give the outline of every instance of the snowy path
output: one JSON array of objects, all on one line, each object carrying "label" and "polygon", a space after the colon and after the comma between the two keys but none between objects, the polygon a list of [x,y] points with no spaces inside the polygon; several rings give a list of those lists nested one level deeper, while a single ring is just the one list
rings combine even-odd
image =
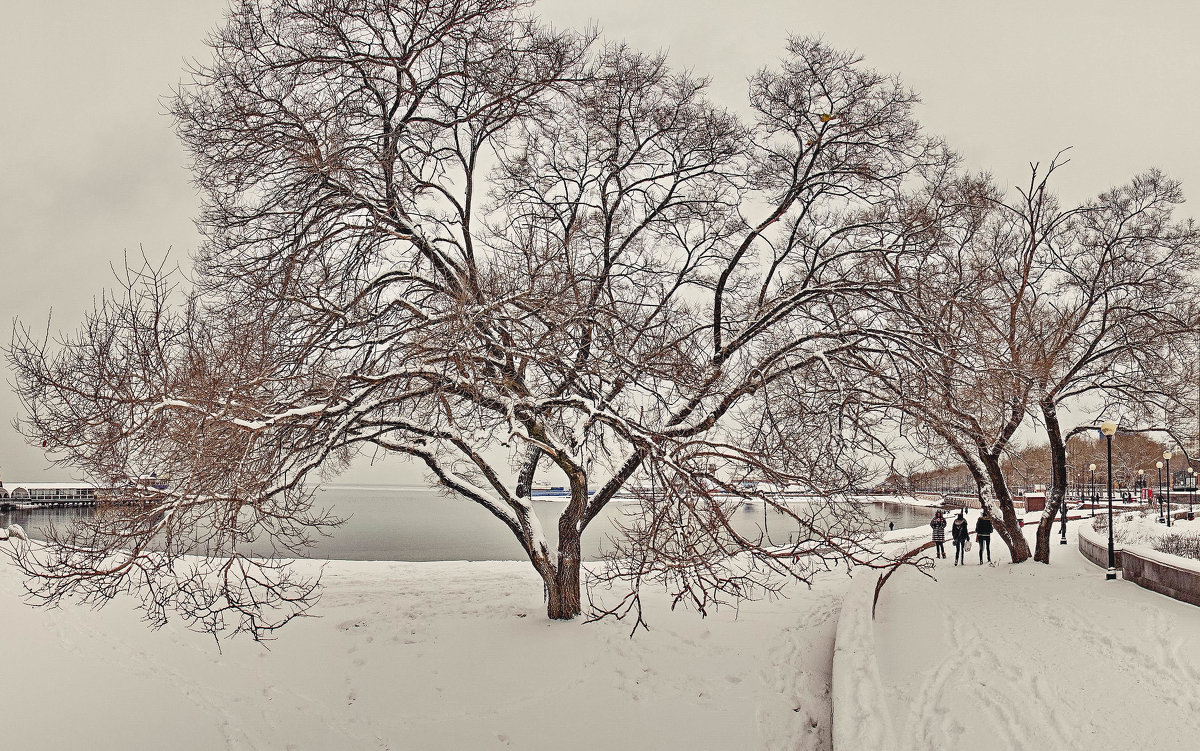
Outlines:
[{"label": "snowy path", "polygon": [[0,564],[0,618],[4,639],[0,702],[5,715],[4,748],[37,749],[311,749],[689,749],[829,749],[830,739],[829,679],[834,631],[847,578],[833,575],[811,590],[795,586],[787,600],[753,603],[703,619],[690,612],[669,612],[663,597],[649,597],[651,631],[628,639],[628,623],[556,623],[545,620],[540,584],[528,565],[514,562],[468,563],[330,562],[316,616],[290,625],[268,649],[241,639],[216,646],[211,638],[171,626],[149,632],[124,599],[99,612],[69,605],[51,612],[21,606],[19,578],[12,567]]},{"label": "snowy path", "polygon": [[1158,749],[1196,749],[1200,741],[1200,609],[1147,591],[1122,580],[1106,582],[1103,570],[1086,561],[1077,551],[1073,532],[1068,546],[1054,545],[1051,566],[1032,564],[953,567],[950,561],[938,561],[936,582],[910,572],[897,573],[881,595],[875,633],[878,664],[901,749],[1094,749],[1151,746]]}]

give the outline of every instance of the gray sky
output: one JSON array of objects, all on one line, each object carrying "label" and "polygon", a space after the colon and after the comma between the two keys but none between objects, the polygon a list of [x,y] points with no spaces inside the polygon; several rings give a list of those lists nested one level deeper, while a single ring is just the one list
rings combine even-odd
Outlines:
[{"label": "gray sky", "polygon": [[[543,0],[535,9],[558,27],[597,23],[610,38],[624,38],[637,48],[668,50],[675,65],[712,77],[712,98],[734,109],[742,105],[746,76],[779,58],[787,34],[819,35],[834,46],[856,50],[879,71],[897,74],[925,100],[918,112],[930,132],[943,135],[974,169],[989,169],[1003,185],[1022,184],[1030,161],[1048,162],[1061,148],[1073,147],[1057,186],[1067,200],[1081,200],[1154,165],[1183,180],[1185,190],[1200,206],[1200,154],[1194,133],[1200,122],[1200,47],[1192,39],[1200,27],[1200,6],[1186,0],[1130,3],[1111,0],[980,3],[975,2],[802,0],[602,0]],[[182,77],[185,59],[205,56],[204,37],[222,18],[223,0],[122,0],[40,3],[0,0],[0,256],[3,260],[0,320],[5,343],[14,317],[40,327],[53,308],[55,328],[74,328],[94,297],[113,282],[109,267],[143,247],[152,258],[172,250],[182,261],[199,240],[192,223],[198,203],[162,100]],[[40,451],[26,446],[9,426],[19,407],[7,387],[0,389],[0,478],[30,480],[51,479]],[[394,463],[378,467],[355,467],[345,478],[357,482],[413,481],[420,474]]]}]

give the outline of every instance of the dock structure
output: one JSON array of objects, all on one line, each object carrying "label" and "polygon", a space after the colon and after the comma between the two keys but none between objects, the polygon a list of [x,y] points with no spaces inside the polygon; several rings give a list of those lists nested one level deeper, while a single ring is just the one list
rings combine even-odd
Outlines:
[{"label": "dock structure", "polygon": [[36,482],[9,484],[0,483],[0,509],[11,508],[78,506],[96,505],[98,497],[103,496],[103,490],[94,484],[83,482]]}]

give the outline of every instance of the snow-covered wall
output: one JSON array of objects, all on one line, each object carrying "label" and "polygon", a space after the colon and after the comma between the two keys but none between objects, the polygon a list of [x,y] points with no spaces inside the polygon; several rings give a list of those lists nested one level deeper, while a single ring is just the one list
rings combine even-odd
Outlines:
[{"label": "snow-covered wall", "polygon": [[[1107,533],[1102,534],[1096,531],[1088,524],[1082,524],[1080,528],[1078,543],[1081,554],[1096,565],[1106,568],[1108,567],[1107,538]],[[1114,545],[1116,562],[1115,566],[1118,570],[1122,568],[1122,554],[1123,546],[1119,544]]]},{"label": "snow-covered wall", "polygon": [[[1122,571],[1122,578],[1135,583],[1142,587],[1190,604],[1200,606],[1200,561],[1166,553],[1144,546],[1115,545],[1117,565]],[[1085,525],[1080,529],[1079,542],[1080,553],[1097,565],[1107,567],[1107,537]]]},{"label": "snow-covered wall", "polygon": [[898,748],[877,662],[874,628],[871,612],[876,577],[873,571],[863,570],[856,576],[844,600],[836,631],[832,675],[833,751],[891,751]]}]

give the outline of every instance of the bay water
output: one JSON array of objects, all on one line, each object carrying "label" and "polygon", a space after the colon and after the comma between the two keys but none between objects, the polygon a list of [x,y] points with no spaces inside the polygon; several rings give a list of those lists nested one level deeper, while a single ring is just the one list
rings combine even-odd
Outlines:
[{"label": "bay water", "polygon": [[[305,551],[305,557],[335,560],[385,560],[408,561],[464,560],[524,560],[525,554],[506,526],[477,504],[426,487],[363,485],[329,485],[317,491],[315,504],[347,520]],[[764,517],[763,503],[748,503],[733,513],[732,524],[740,534],[756,537],[764,529],[774,544],[786,544],[796,522],[771,508]],[[594,560],[605,550],[610,549],[624,515],[636,511],[636,502],[618,499],[610,502],[584,533],[583,550],[585,560]],[[50,524],[63,525],[80,516],[90,516],[96,510],[86,507],[20,510],[0,513],[0,525],[21,524],[33,538]],[[875,501],[871,512],[885,529],[891,521],[897,529],[928,525],[933,510]],[[557,519],[565,505],[565,499],[534,499],[534,510],[542,524],[553,551],[557,543]]]}]

